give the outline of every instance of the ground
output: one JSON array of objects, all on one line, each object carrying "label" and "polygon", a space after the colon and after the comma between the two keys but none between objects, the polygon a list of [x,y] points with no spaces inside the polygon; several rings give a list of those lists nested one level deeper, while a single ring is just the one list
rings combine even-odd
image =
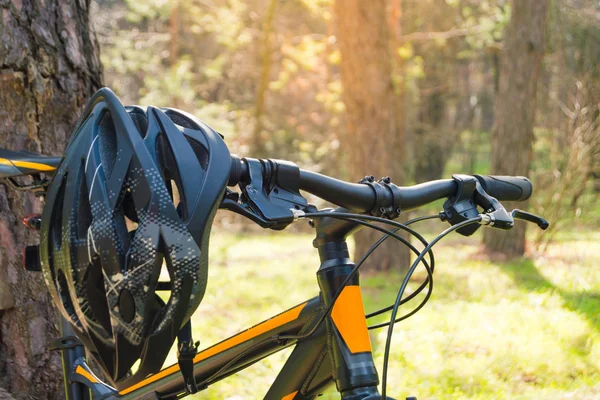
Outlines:
[{"label": "ground", "polygon": [[[600,396],[600,274],[596,269],[600,263],[600,231],[587,228],[558,235],[558,241],[541,253],[531,252],[527,258],[514,262],[493,263],[480,255],[479,238],[469,240],[455,236],[437,247],[434,292],[428,304],[417,315],[395,326],[390,362],[388,394],[400,400],[412,394],[419,399],[594,399]],[[211,237],[210,278],[206,295],[193,319],[195,334],[205,348],[237,332],[317,294],[315,273],[319,263],[309,234],[274,233],[263,235],[232,235],[219,228]],[[195,397],[205,399],[262,399],[290,350],[275,355],[232,377],[214,385]],[[394,271],[391,275],[361,274],[366,312],[375,310],[392,302],[402,281],[400,274]],[[376,364],[381,368],[386,329],[371,332]],[[325,399],[340,398],[334,394],[326,394]],[[426,275],[421,270],[416,276],[421,279]]]}]

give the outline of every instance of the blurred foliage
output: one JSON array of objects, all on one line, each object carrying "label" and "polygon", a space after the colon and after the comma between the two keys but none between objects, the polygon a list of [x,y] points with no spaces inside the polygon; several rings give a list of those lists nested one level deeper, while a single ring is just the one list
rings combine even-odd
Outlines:
[{"label": "blurred foliage", "polygon": [[[249,156],[257,145],[252,136],[255,124],[255,103],[262,65],[261,44],[268,1],[258,0],[243,2],[239,0],[182,0],[169,2],[157,0],[129,0],[125,3],[99,0],[95,3],[96,27],[101,42],[106,84],[114,89],[124,102],[176,107],[195,114],[223,133],[232,151]],[[279,2],[274,12],[268,60],[271,64],[268,79],[263,127],[266,151],[274,157],[290,159],[305,164],[333,168],[341,113],[343,109],[339,100],[339,86],[332,70],[335,60],[330,60],[334,38],[328,32],[330,18],[329,1],[317,0]]]},{"label": "blurred foliage", "polygon": [[571,0],[554,0],[550,9],[548,29],[548,42],[541,85],[538,86],[538,107],[532,175],[538,193],[533,200],[534,208],[553,222],[548,235],[536,235],[535,246],[545,248],[559,230],[578,224],[599,226],[600,168],[600,73],[598,66],[600,59],[600,5],[594,2]]},{"label": "blurred foliage", "polygon": [[[292,160],[305,167],[354,180],[360,178],[347,176],[340,142],[344,129],[344,112],[339,75],[340,54],[337,48],[330,0],[126,0],[95,0],[93,12],[105,70],[105,83],[114,89],[124,102],[179,107],[198,116],[224,134],[232,152],[244,156],[261,155]],[[493,123],[499,59],[505,25],[511,16],[508,0],[404,0],[397,3],[397,14],[389,12],[395,38],[389,42],[395,59],[394,81],[403,100],[403,121],[408,151],[398,157],[412,181],[423,181],[454,173],[488,172],[490,133]],[[543,210],[561,209],[560,220],[573,221],[596,215],[600,174],[598,150],[591,143],[584,175],[584,195],[579,196],[576,208],[568,201],[554,199],[559,177],[577,164],[565,153],[578,123],[567,110],[578,113],[584,109],[597,114],[600,101],[600,7],[594,2],[578,0],[551,0],[548,24],[547,49],[538,91],[535,153],[532,175],[536,181],[536,206]],[[269,4],[274,6],[269,19]]]}]

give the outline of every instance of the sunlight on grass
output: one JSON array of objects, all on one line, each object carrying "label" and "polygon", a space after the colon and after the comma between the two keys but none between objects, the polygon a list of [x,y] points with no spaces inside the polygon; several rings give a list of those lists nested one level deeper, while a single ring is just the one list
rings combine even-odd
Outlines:
[{"label": "sunlight on grass", "polygon": [[[398,400],[412,394],[421,400],[430,398],[457,399],[556,399],[561,398],[594,399],[600,396],[600,276],[595,269],[600,261],[600,247],[597,233],[561,235],[561,241],[549,248],[545,254],[511,263],[494,264],[481,257],[477,247],[465,240],[453,240],[437,248],[434,292],[430,301],[420,313],[395,326],[389,372],[388,392]],[[193,318],[195,336],[204,348],[316,295],[318,291],[315,274],[319,264],[316,252],[311,246],[312,237],[306,234],[232,235],[217,231],[211,237],[210,278],[205,298]],[[289,349],[264,360],[234,376],[212,386],[195,397],[205,399],[261,399],[289,354]],[[385,275],[362,274],[365,307],[368,312],[392,303],[403,278],[396,272]],[[376,363],[381,367],[387,330],[370,331]],[[340,397],[332,392],[322,398],[333,399]],[[385,318],[376,317],[369,323],[383,322]],[[416,276],[423,279],[425,272],[419,271]],[[414,279],[410,286],[415,288],[419,281]]]}]

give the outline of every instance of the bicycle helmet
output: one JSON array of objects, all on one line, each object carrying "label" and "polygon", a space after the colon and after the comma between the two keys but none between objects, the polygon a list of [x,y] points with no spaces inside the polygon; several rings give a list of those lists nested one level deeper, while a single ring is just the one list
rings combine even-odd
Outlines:
[{"label": "bicycle helmet", "polygon": [[[229,175],[230,154],[220,135],[195,117],[175,109],[148,107],[124,107],[110,89],[102,88],[93,96],[77,126],[47,193],[41,228],[40,255],[44,277],[54,302],[113,385],[121,389],[140,381],[149,374],[159,371],[176,337],[202,300],[207,282],[209,232],[214,216],[222,198]],[[167,269],[169,284],[159,283],[162,268]],[[165,301],[156,294],[159,286],[170,296]],[[139,369],[133,374],[131,369],[138,361]]]}]

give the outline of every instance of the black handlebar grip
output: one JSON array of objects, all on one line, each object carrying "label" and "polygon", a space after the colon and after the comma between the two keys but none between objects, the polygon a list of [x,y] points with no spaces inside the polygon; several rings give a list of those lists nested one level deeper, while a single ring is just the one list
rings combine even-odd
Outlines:
[{"label": "black handlebar grip", "polygon": [[487,194],[501,201],[523,201],[529,199],[533,190],[532,185],[528,178],[521,176],[503,176],[481,175],[474,175],[478,180]]}]

